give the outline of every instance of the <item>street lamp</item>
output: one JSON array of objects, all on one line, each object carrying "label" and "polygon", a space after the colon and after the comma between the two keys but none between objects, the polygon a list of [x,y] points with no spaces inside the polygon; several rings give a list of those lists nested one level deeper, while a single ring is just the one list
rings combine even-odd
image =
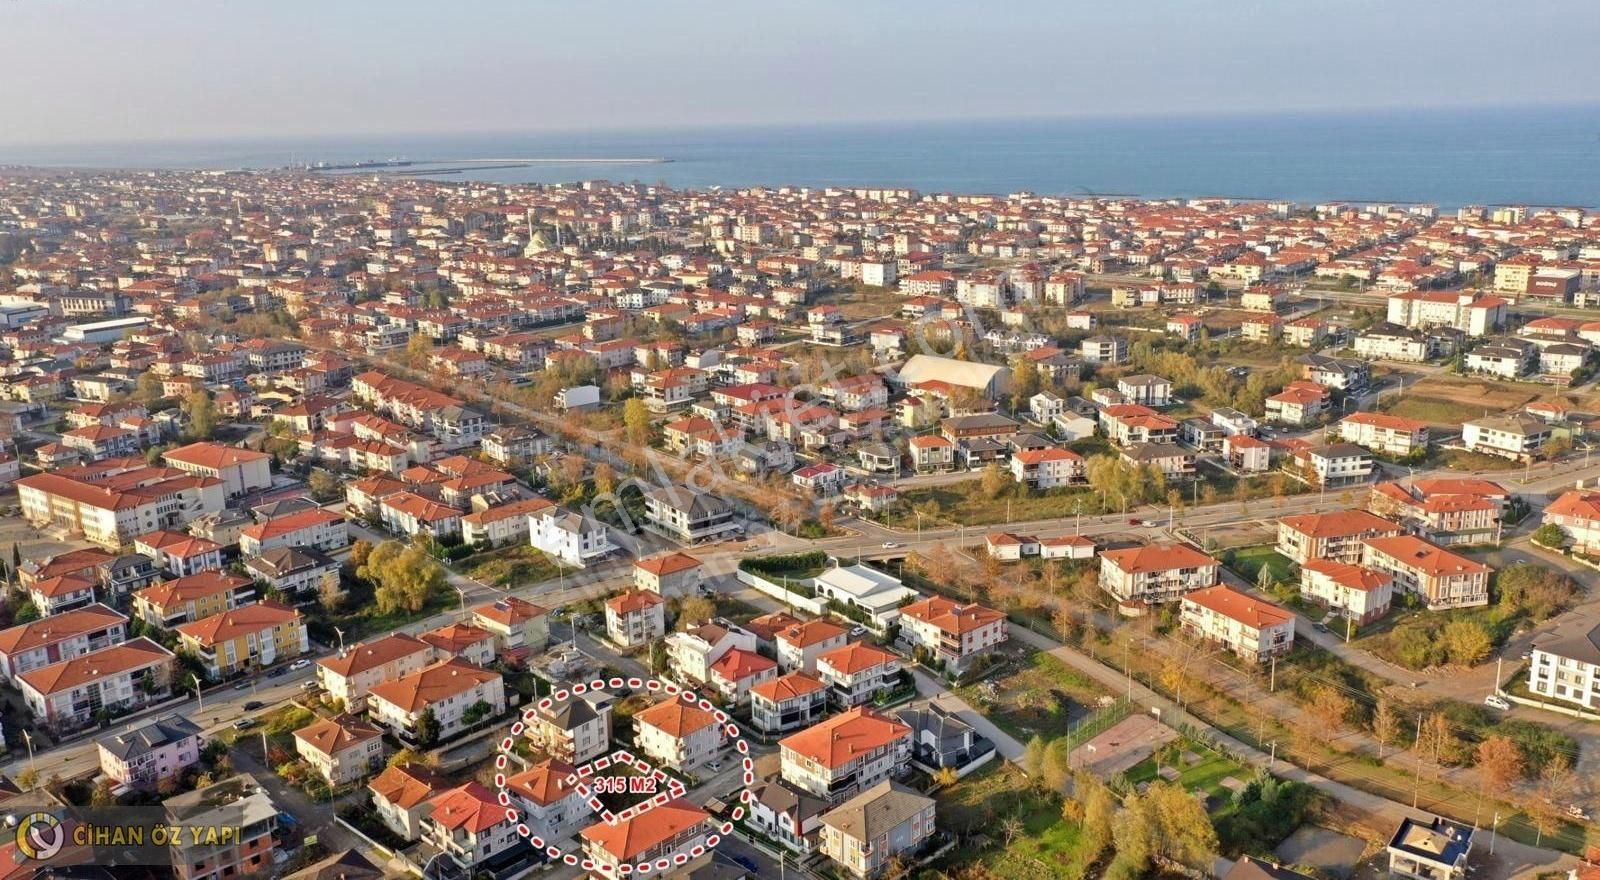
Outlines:
[{"label": "street lamp", "polygon": [[29,755],[30,772],[34,779],[35,786],[37,785],[38,779],[35,756],[31,738],[31,732],[25,729],[22,732],[26,743]]},{"label": "street lamp", "polygon": [[200,681],[196,673],[191,673],[191,678],[194,683],[194,687],[198,703],[197,712],[204,712],[203,697]]}]

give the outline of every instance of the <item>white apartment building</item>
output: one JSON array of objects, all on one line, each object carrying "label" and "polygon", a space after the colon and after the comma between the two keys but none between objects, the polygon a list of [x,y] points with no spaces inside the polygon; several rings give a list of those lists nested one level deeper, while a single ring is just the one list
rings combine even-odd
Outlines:
[{"label": "white apartment building", "polygon": [[1159,543],[1146,546],[1104,551],[1101,555],[1099,583],[1102,588],[1124,604],[1154,604],[1178,600],[1185,592],[1217,584],[1221,565],[1214,559],[1183,544]]},{"label": "white apartment building", "polygon": [[882,781],[902,776],[910,766],[913,733],[908,726],[863,707],[857,707],[780,740],[782,778],[793,786],[814,796],[838,803]]},{"label": "white apartment building", "polygon": [[1220,644],[1232,653],[1249,662],[1262,662],[1271,657],[1287,654],[1293,648],[1295,616],[1277,606],[1222,585],[1217,585],[1188,593],[1183,596],[1180,614],[1180,624],[1184,632],[1194,638]]}]

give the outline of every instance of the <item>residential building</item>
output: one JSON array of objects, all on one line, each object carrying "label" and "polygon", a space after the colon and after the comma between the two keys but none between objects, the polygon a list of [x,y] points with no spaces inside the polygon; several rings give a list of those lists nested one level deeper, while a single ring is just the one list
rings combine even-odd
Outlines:
[{"label": "residential building", "polygon": [[652,763],[681,773],[693,770],[715,757],[721,750],[725,742],[723,728],[712,712],[701,708],[683,697],[671,697],[636,713],[633,718],[635,747]]},{"label": "residential building", "polygon": [[473,609],[471,619],[473,625],[491,633],[495,640],[494,652],[499,656],[513,662],[525,659],[529,654],[543,651],[549,643],[548,608],[509,595]]},{"label": "residential building", "polygon": [[446,624],[421,634],[417,637],[432,648],[436,658],[457,657],[479,666],[488,666],[494,661],[496,638],[492,632],[464,622]]},{"label": "residential building", "polygon": [[33,526],[54,528],[114,551],[132,542],[134,537],[165,528],[178,528],[195,519],[224,510],[225,498],[222,481],[208,477],[193,476],[176,469],[137,466],[107,468],[105,461],[91,467],[97,470],[79,469],[33,475],[16,480],[23,515]]},{"label": "residential building", "polygon": [[901,610],[899,635],[904,642],[925,652],[930,661],[955,671],[965,670],[976,657],[989,652],[1008,638],[1005,614],[978,604],[962,604],[940,596],[935,596],[904,606]]},{"label": "residential building", "polygon": [[617,549],[611,542],[607,525],[591,516],[568,511],[564,508],[553,506],[528,515],[530,545],[566,564],[575,567],[584,567],[605,557]]},{"label": "residential building", "polygon": [[235,497],[258,490],[270,488],[272,484],[270,468],[271,456],[262,452],[206,441],[201,441],[170,450],[161,456],[168,466],[199,476],[220,480],[228,497]]},{"label": "residential building", "polygon": [[261,555],[267,551],[280,548],[308,547],[325,552],[333,552],[349,545],[348,524],[344,516],[321,508],[314,508],[296,512],[247,527],[241,533],[239,545],[241,554],[248,557]]},{"label": "residential building", "polygon": [[860,878],[875,877],[893,860],[904,854],[917,852],[935,833],[935,800],[891,780],[886,780],[867,789],[823,814],[821,820],[820,851],[843,867],[850,875]]},{"label": "residential building", "polygon": [[1353,563],[1360,561],[1363,551],[1363,542],[1369,538],[1401,535],[1404,530],[1396,523],[1363,510],[1346,510],[1320,514],[1288,515],[1279,519],[1277,551],[1299,565],[1313,559],[1326,559],[1338,562]]},{"label": "residential building", "polygon": [[669,865],[677,855],[687,856],[695,847],[704,847],[704,841],[711,831],[710,814],[687,800],[675,799],[616,823],[594,822],[579,833],[584,855],[593,862],[600,876],[622,876],[620,869],[624,866],[633,867],[631,873],[639,871],[638,866],[653,865],[663,860]]},{"label": "residential building", "polygon": [[1220,566],[1216,560],[1183,544],[1158,543],[1140,547],[1102,551],[1099,585],[1124,605],[1147,605],[1178,600],[1185,592],[1217,584]]},{"label": "residential building", "polygon": [[1487,604],[1489,600],[1488,584],[1490,571],[1487,566],[1439,547],[1415,536],[1403,535],[1396,537],[1378,538],[1366,540],[1361,566],[1392,575],[1395,590],[1413,593],[1424,601],[1429,610],[1477,606]]},{"label": "residential building", "polygon": [[1372,412],[1359,412],[1349,416],[1339,422],[1341,439],[1379,453],[1402,457],[1426,450],[1429,442],[1429,429],[1427,423],[1382,413]]},{"label": "residential building", "polygon": [[591,691],[586,694],[552,702],[549,706],[535,706],[534,718],[526,719],[525,735],[529,737],[531,744],[558,760],[580,767],[610,750],[611,735],[612,701],[609,696]]},{"label": "residential building", "polygon": [[890,693],[901,684],[901,668],[899,658],[891,653],[864,643],[856,642],[831,650],[817,657],[816,669],[818,676],[828,688],[828,696],[831,703],[838,708],[845,709],[870,703],[879,697]]},{"label": "residential building", "polygon": [[236,829],[231,835],[213,837],[188,834],[173,835],[168,851],[177,880],[217,880],[270,873],[276,863],[276,837],[280,810],[260,784],[248,775],[239,774],[166,799],[163,803],[166,826],[176,828],[223,828]]},{"label": "residential building", "polygon": [[199,660],[213,681],[253,671],[303,654],[310,650],[309,637],[303,616],[299,610],[270,600],[259,602],[216,613],[207,617],[178,625],[176,631],[183,648]]},{"label": "residential building", "polygon": [[368,694],[378,684],[403,679],[433,662],[433,649],[427,644],[404,633],[396,633],[358,644],[333,656],[316,660],[317,679],[328,696],[349,711],[359,711],[365,708]]},{"label": "residential building", "polygon": [[294,731],[297,753],[331,785],[338,786],[358,781],[384,768],[383,730],[357,715],[342,714],[331,718],[323,718]]},{"label": "residential building", "polygon": [[1551,428],[1546,422],[1525,413],[1518,412],[1470,420],[1462,424],[1462,443],[1468,451],[1507,458],[1519,462],[1533,461],[1542,454],[1542,448],[1551,436]]},{"label": "residential building", "polygon": [[1364,625],[1380,618],[1389,610],[1392,600],[1392,576],[1384,572],[1365,568],[1357,564],[1313,557],[1302,563],[1300,571],[1300,594],[1310,601],[1338,612],[1342,616]]},{"label": "residential building", "polygon": [[206,539],[168,530],[159,530],[134,539],[134,552],[149,558],[155,566],[173,577],[181,577],[223,567],[222,546]]},{"label": "residential building", "polygon": [[1338,443],[1304,449],[1296,454],[1296,458],[1305,474],[1317,485],[1328,488],[1352,485],[1364,482],[1372,475],[1375,465],[1373,454],[1364,448],[1347,443]]},{"label": "residential building", "polygon": [[649,525],[666,535],[683,543],[693,543],[720,538],[731,533],[742,531],[743,526],[736,521],[733,508],[727,501],[714,495],[685,487],[672,486],[653,489],[645,492],[646,516]]},{"label": "residential building", "polygon": [[617,646],[627,648],[646,645],[666,635],[665,612],[666,603],[658,594],[637,589],[608,599],[605,604],[606,630],[608,639]]},{"label": "residential building", "polygon": [[726,652],[710,666],[707,684],[730,706],[741,706],[748,700],[750,689],[758,684],[778,676],[778,665],[774,660],[753,651],[735,648]]},{"label": "residential building", "polygon": [[443,741],[504,713],[507,705],[503,680],[500,674],[451,656],[396,679],[377,684],[367,693],[367,710],[369,717],[405,742],[424,745],[419,723],[429,713],[438,727],[437,740]]},{"label": "residential building", "polygon": [[717,619],[668,635],[665,640],[669,668],[680,683],[694,685],[709,683],[711,665],[729,651],[735,648],[754,652],[757,646],[757,639],[754,634],[726,620]]},{"label": "residential building", "polygon": [[947,768],[961,770],[995,752],[993,743],[977,734],[973,727],[957,716],[955,712],[930,699],[896,710],[895,717],[913,731],[913,762],[926,772],[934,772]]},{"label": "residential building", "polygon": [[436,795],[430,800],[431,808],[420,821],[421,837],[425,844],[455,863],[460,876],[472,876],[479,870],[494,876],[496,867],[511,869],[520,866],[531,851],[513,819],[494,793],[475,780]]},{"label": "residential building", "polygon": [[63,661],[21,673],[16,679],[23,701],[37,723],[59,731],[73,730],[91,724],[100,711],[116,716],[162,698],[171,692],[174,654],[150,639],[141,637],[88,652]]},{"label": "residential building", "polygon": [[[1409,487],[1393,482],[1378,484],[1369,496],[1368,509],[1400,522],[1408,531],[1439,545],[1497,543],[1500,535],[1504,499],[1510,495],[1495,484],[1484,481],[1430,481],[1414,480]],[[1550,521],[1551,510],[1555,509],[1559,518],[1563,509],[1558,500],[1545,510],[1546,522]],[[1490,488],[1478,487],[1479,482]]]},{"label": "residential building", "polygon": [[101,737],[96,743],[101,772],[119,785],[148,790],[156,788],[163,781],[176,778],[189,768],[198,764],[204,740],[199,725],[174,712],[120,732]]},{"label": "residential building", "polygon": [[520,813],[520,822],[528,826],[530,839],[535,838],[548,842],[566,839],[593,820],[594,814],[574,783],[566,781],[577,772],[573,766],[556,760],[546,759],[506,778],[506,786],[514,805]]},{"label": "residential building", "polygon": [[288,596],[297,597],[316,595],[331,578],[337,583],[340,565],[338,561],[311,547],[278,547],[243,560],[244,569],[255,579]]},{"label": "residential building", "polygon": [[374,811],[384,826],[403,840],[416,842],[422,834],[422,821],[431,810],[431,800],[436,790],[442,787],[442,781],[431,771],[418,763],[402,766],[388,767],[369,783]]},{"label": "residential building", "polygon": [[1171,381],[1156,375],[1141,374],[1118,378],[1116,387],[1127,402],[1155,408],[1167,406],[1173,402],[1172,392],[1173,388]]},{"label": "residential building", "polygon": [[636,560],[633,567],[634,582],[636,589],[652,592],[659,596],[689,595],[699,590],[703,575],[703,566],[698,559],[683,553],[674,551]]},{"label": "residential building", "polygon": [[1553,631],[1536,635],[1532,643],[1528,674],[1528,688],[1535,695],[1593,711],[1600,708],[1600,628],[1588,621],[1574,620],[1560,626]]},{"label": "residential building", "polygon": [[833,803],[838,803],[882,781],[902,776],[908,770],[911,757],[911,729],[866,707],[857,706],[779,741],[782,779],[800,790]]},{"label": "residential building", "polygon": [[1180,625],[1185,633],[1199,640],[1218,643],[1247,662],[1263,662],[1270,658],[1287,654],[1293,647],[1295,616],[1280,607],[1222,585],[1218,585],[1189,592],[1183,596],[1180,614]]},{"label": "residential building", "polygon": [[1031,488],[1046,489],[1083,482],[1085,464],[1082,456],[1063,448],[1052,446],[1034,449],[1023,449],[1013,454],[1009,462],[1010,470],[1014,480]]},{"label": "residential building", "polygon": [[823,682],[813,674],[801,671],[792,671],[753,686],[750,691],[752,724],[763,733],[771,735],[809,727],[822,719],[827,707],[827,690]]},{"label": "residential building", "polygon": [[752,786],[748,821],[765,836],[781,844],[792,852],[804,855],[816,851],[821,826],[820,817],[828,808],[828,802],[792,786],[779,779],[771,779]]},{"label": "residential building", "polygon": [[1475,829],[1468,825],[1437,817],[1427,823],[1405,816],[1389,842],[1387,849],[1389,857],[1388,872],[1390,877],[1406,878],[1410,880],[1465,880],[1469,876],[1468,863],[1472,848]]},{"label": "residential building", "polygon": [[241,608],[256,601],[256,583],[248,578],[219,571],[205,571],[201,573],[165,581],[136,592],[132,604],[134,615],[150,625],[166,629],[201,620],[223,612]]},{"label": "residential building", "polygon": [[102,604],[92,604],[77,609],[16,625],[0,631],[0,674],[14,685],[20,674],[126,641],[128,617]]}]

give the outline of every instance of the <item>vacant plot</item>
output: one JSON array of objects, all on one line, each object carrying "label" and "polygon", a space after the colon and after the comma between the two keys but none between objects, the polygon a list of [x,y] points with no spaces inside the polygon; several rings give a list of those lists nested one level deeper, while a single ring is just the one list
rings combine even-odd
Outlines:
[{"label": "vacant plot", "polygon": [[902,493],[903,503],[896,514],[891,514],[885,521],[892,525],[915,526],[916,518],[911,511],[932,501],[938,504],[940,518],[972,526],[989,525],[1073,516],[1077,512],[1094,515],[1102,512],[1102,497],[1087,487],[1081,488],[1023,492],[1012,484],[997,498],[985,497],[981,487],[981,477],[970,480],[934,487],[916,489]]},{"label": "vacant plot", "polygon": [[530,546],[522,545],[477,554],[461,562],[467,577],[488,585],[513,588],[556,578],[559,572],[558,564],[544,553]]},{"label": "vacant plot", "polygon": [[1398,399],[1387,398],[1385,402],[1393,401],[1386,409],[1393,414],[1434,424],[1457,426],[1469,419],[1520,407],[1540,396],[1544,389],[1533,386],[1441,374],[1428,376],[1407,387]]},{"label": "vacant plot", "polygon": [[1307,824],[1297,828],[1274,852],[1285,864],[1311,867],[1331,877],[1342,878],[1353,876],[1367,848],[1366,843],[1358,838],[1314,825]]},{"label": "vacant plot", "polygon": [[1054,736],[1066,732],[1070,724],[1087,715],[1087,707],[1094,705],[1105,693],[1095,683],[1047,653],[1034,653],[1028,658],[1013,662],[1021,664],[980,682],[957,689],[955,693],[1013,737],[1024,741],[1035,735]]},{"label": "vacant plot", "polygon": [[[955,850],[938,867],[951,870],[961,865],[977,864],[994,876],[1015,880],[1043,880],[1062,876],[1064,866],[1072,862],[1082,844],[1080,827],[1063,820],[1057,800],[1037,789],[1013,766],[1004,764],[981,770],[940,796],[938,807],[941,822],[964,833],[985,835],[991,842],[987,847],[965,847]],[[1022,825],[1008,843],[1000,823],[1015,817]]]}]

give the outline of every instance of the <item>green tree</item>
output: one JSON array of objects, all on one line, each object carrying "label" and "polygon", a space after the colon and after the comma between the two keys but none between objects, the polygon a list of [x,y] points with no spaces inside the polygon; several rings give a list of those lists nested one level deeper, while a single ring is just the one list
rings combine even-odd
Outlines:
[{"label": "green tree", "polygon": [[650,666],[652,674],[658,676],[663,674],[667,671],[668,661],[668,654],[664,640],[656,639],[651,642],[650,649]]},{"label": "green tree", "polygon": [[1492,650],[1493,644],[1490,634],[1481,623],[1471,620],[1455,620],[1446,624],[1440,634],[1440,643],[1449,656],[1451,662],[1462,665],[1474,665],[1485,659]]},{"label": "green tree", "polygon": [[980,482],[980,489],[986,498],[993,499],[1000,497],[1011,482],[1006,473],[1002,471],[997,462],[990,462],[983,471]]},{"label": "green tree", "polygon": [[327,470],[319,468],[313,471],[308,480],[308,486],[313,498],[320,503],[327,503],[343,497],[344,489],[343,484],[336,475]]},{"label": "green tree", "polygon": [[136,381],[133,399],[148,406],[164,396],[162,378],[152,371],[147,371],[141,373]]},{"label": "green tree", "polygon": [[711,620],[715,616],[716,610],[715,603],[709,598],[701,596],[687,596],[681,600],[678,610],[678,618],[676,624],[680,630]]},{"label": "green tree", "polygon": [[1029,777],[1035,780],[1041,780],[1045,755],[1048,748],[1047,742],[1040,736],[1035,734],[1026,745],[1020,763],[1023,770]]},{"label": "green tree", "polygon": [[1567,539],[1566,533],[1562,527],[1553,523],[1547,523],[1542,525],[1533,532],[1532,539],[1536,542],[1545,546],[1557,548],[1565,546]]},{"label": "green tree", "polygon": [[641,399],[633,398],[624,403],[623,414],[623,420],[628,442],[636,446],[644,446],[649,443],[651,435],[651,415],[645,403]]},{"label": "green tree", "polygon": [[357,574],[374,585],[374,598],[378,613],[387,615],[399,611],[414,613],[420,612],[447,582],[446,572],[421,544],[404,544],[398,541],[385,541],[370,551],[364,565],[359,568]]},{"label": "green tree", "polygon": [[1065,794],[1071,789],[1073,778],[1070,756],[1072,748],[1071,742],[1064,736],[1050,742],[1044,753],[1041,769],[1041,777],[1045,787],[1058,793]]},{"label": "green tree", "polygon": [[1039,392],[1041,385],[1040,373],[1034,361],[1027,357],[1020,355],[1012,359],[1012,408],[1014,412],[1025,409],[1030,399]]},{"label": "green tree", "polygon": [[418,745],[424,748],[430,748],[438,743],[441,733],[441,726],[432,708],[427,708],[419,717],[416,726],[416,737]]},{"label": "green tree", "polygon": [[186,398],[183,409],[189,420],[188,434],[191,439],[208,439],[213,436],[217,422],[217,414],[214,402],[210,394],[204,390],[196,390]]}]

